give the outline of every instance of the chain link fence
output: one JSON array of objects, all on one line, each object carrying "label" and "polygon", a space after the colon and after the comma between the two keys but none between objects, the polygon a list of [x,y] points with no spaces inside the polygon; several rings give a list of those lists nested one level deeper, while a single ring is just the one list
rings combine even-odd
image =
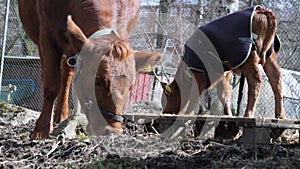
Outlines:
[{"label": "chain link fence", "polygon": [[[160,74],[161,66],[162,65],[167,76],[161,76],[159,80],[169,82],[175,72],[183,52],[182,48],[186,39],[190,36],[195,28],[211,21],[217,18],[255,4],[259,4],[275,13],[278,21],[278,28],[277,33],[281,39],[282,45],[281,50],[278,55],[278,63],[283,68],[284,94],[284,105],[289,119],[300,119],[300,74],[299,47],[300,36],[299,32],[300,28],[300,2],[296,0],[265,0],[260,2],[251,0],[183,0],[141,0],[141,7],[138,22],[133,33],[129,38],[133,48],[147,50],[162,50],[164,57],[162,63],[153,69],[152,73],[143,73],[138,75],[135,85],[129,95],[125,106],[127,108],[138,102],[145,101],[150,101],[159,104],[162,90],[158,82],[153,76],[153,72]],[[0,0],[0,31],[2,58],[3,67],[1,69],[2,81],[2,86],[12,84],[17,86],[17,90],[11,94],[11,98],[10,102],[27,108],[39,111],[41,110],[42,100],[41,68],[39,62],[38,51],[36,47],[25,34],[22,28],[18,15],[17,0]],[[264,80],[256,114],[267,117],[273,117],[274,107],[273,94],[270,86],[267,82],[267,77],[263,75]],[[209,104],[204,105],[214,111],[220,111],[220,103],[212,90],[209,95]],[[233,87],[233,104],[233,108],[236,108],[235,99],[237,95],[237,89]],[[7,92],[2,91],[0,101],[6,102]],[[245,89],[243,100],[242,108],[245,108],[247,91]],[[75,104],[74,97],[70,97],[71,107],[71,111]],[[8,11],[7,29],[5,29],[5,19]]]}]

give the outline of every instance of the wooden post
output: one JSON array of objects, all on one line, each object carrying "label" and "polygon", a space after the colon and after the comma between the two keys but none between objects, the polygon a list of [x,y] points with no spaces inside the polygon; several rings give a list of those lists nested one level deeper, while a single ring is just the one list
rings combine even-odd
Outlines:
[{"label": "wooden post", "polygon": [[2,86],[1,88],[1,92],[7,92],[7,97],[6,102],[8,105],[11,99],[11,92],[16,91],[17,87],[15,85],[9,84],[6,86]]},{"label": "wooden post", "polygon": [[254,148],[259,144],[269,144],[270,142],[270,130],[269,128],[261,127],[257,127],[253,126],[255,127],[243,127],[243,133],[242,138],[241,140],[244,145],[248,148]]}]

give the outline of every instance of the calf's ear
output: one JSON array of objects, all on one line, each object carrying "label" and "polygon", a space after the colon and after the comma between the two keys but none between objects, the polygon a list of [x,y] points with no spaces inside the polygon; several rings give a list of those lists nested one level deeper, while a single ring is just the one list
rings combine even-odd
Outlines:
[{"label": "calf's ear", "polygon": [[159,52],[151,53],[153,52],[143,52],[135,51],[134,54],[136,68],[136,72],[138,73],[145,70],[150,69],[148,68],[156,64],[161,60],[162,56]]}]

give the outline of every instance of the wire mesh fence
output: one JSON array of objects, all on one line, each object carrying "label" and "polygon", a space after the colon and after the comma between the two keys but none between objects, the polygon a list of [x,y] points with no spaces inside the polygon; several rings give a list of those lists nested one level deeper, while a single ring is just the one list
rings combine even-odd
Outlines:
[{"label": "wire mesh fence", "polygon": [[[300,2],[295,0],[266,0],[262,1],[244,0],[233,0],[229,1],[221,0],[141,0],[141,5],[139,18],[133,33],[129,38],[130,42],[134,49],[153,50],[160,50],[165,54],[161,64],[154,68],[157,74],[161,74],[161,66],[165,69],[167,76],[159,76],[159,80],[170,82],[176,71],[179,61],[182,56],[184,43],[192,33],[194,29],[219,17],[256,4],[260,4],[264,7],[272,11],[276,14],[278,25],[277,33],[281,40],[282,44],[281,50],[278,54],[278,62],[283,70],[283,76],[284,104],[288,118],[295,119],[300,119],[300,74],[299,47],[300,36],[299,32],[300,14]],[[0,47],[2,52],[4,49],[2,76],[2,86],[13,84],[17,86],[17,90],[12,95],[11,103],[35,110],[40,111],[42,103],[41,67],[39,62],[38,51],[36,47],[25,34],[18,16],[17,0],[11,0],[7,11],[7,0],[0,0],[0,32],[1,42],[6,41],[6,45]],[[154,77],[153,73],[142,73],[137,76],[135,85],[129,95],[125,106],[128,107],[138,102],[147,101],[155,102],[160,104],[160,98],[162,94],[162,90],[158,82]],[[270,86],[267,82],[267,77],[263,75],[263,84],[257,108],[257,115],[268,117],[274,117],[274,97]],[[219,102],[213,89],[205,100],[204,105],[214,111],[221,111],[222,107]],[[233,87],[232,107],[236,109],[237,88]],[[242,109],[245,109],[247,91],[245,87]],[[70,98],[71,111],[76,103],[74,97]],[[6,10],[8,13],[7,30],[4,29]],[[6,92],[1,92],[1,101],[6,102]],[[235,83],[234,79],[230,82]],[[208,104],[206,100],[210,100]]]}]

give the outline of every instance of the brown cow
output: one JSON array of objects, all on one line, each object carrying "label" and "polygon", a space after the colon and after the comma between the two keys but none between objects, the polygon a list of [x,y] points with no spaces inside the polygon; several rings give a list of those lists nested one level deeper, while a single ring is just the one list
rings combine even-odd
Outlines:
[{"label": "brown cow", "polygon": [[[196,33],[187,41],[185,54],[183,60],[180,64],[175,76],[175,80],[169,85],[162,83],[165,95],[162,98],[162,105],[164,108],[164,113],[185,113],[190,114],[194,109],[198,98],[204,90],[220,82],[218,86],[219,88],[218,93],[224,105],[224,111],[225,115],[232,115],[230,108],[230,93],[229,78],[232,71],[237,73],[242,71],[247,79],[248,85],[248,102],[244,117],[254,117],[256,105],[262,81],[262,76],[258,67],[261,63],[263,68],[269,79],[275,98],[275,118],[285,118],[285,112],[283,106],[282,83],[282,75],[276,60],[276,52],[272,49],[272,44],[274,40],[276,28],[276,19],[273,13],[258,6],[229,15],[229,18],[237,15],[244,17],[248,15],[250,19],[246,18],[230,20],[226,17],[217,20],[213,23],[218,25],[212,29],[217,31],[217,41],[211,39],[213,33],[206,30],[210,26],[199,27],[203,32]],[[231,60],[226,56],[219,56],[219,59],[215,59],[218,53],[227,54],[226,51],[233,52],[238,52],[239,48],[244,39],[246,43],[246,48],[250,45],[249,49],[242,51],[248,54],[246,58],[235,58]],[[233,28],[243,29],[242,25],[251,24],[250,33],[246,32],[247,38],[243,37],[244,35]],[[226,26],[233,24],[238,25],[230,27],[229,32],[233,32],[234,38],[223,32]],[[189,66],[199,66],[196,64],[201,64],[206,70],[190,68]],[[253,31],[258,37],[248,37]],[[196,57],[200,57],[201,62],[192,60]],[[219,41],[224,41],[225,47],[220,45]],[[266,54],[269,50],[273,51],[267,57]],[[234,46],[234,41],[238,41],[238,45]],[[218,48],[225,51],[217,52]],[[242,60],[236,64],[237,59]],[[226,41],[226,37],[231,40]],[[198,49],[195,46],[199,44]],[[209,41],[212,41],[210,46]],[[250,28],[246,26],[246,29]]]},{"label": "brown cow", "polygon": [[[79,53],[84,45],[86,51],[107,51],[93,54],[101,54],[102,61],[100,65],[97,77],[93,82],[97,87],[92,91],[101,91],[101,93],[97,93],[98,107],[111,115],[103,115],[112,129],[113,127],[117,133],[121,131],[121,122],[113,120],[112,113],[115,117],[122,115],[123,104],[135,76],[143,67],[152,65],[159,61],[161,56],[157,53],[148,53],[133,51],[130,48],[127,39],[135,25],[139,8],[139,0],[59,0],[55,1],[51,0],[18,0],[19,13],[24,29],[27,34],[38,46],[42,68],[43,90],[43,105],[40,117],[37,119],[35,128],[31,137],[33,139],[40,139],[47,138],[53,127],[52,113],[55,100],[57,98],[56,108],[54,118],[54,123],[59,123],[68,118],[68,98],[70,85],[74,71],[72,67],[68,66],[67,59]],[[99,30],[111,29],[110,33],[106,33],[93,39],[86,38]],[[98,130],[107,127],[106,123],[98,122]],[[87,116],[90,123],[95,123],[93,117]],[[103,134],[100,132],[95,132],[91,134]],[[119,98],[113,100],[112,98]]]}]

